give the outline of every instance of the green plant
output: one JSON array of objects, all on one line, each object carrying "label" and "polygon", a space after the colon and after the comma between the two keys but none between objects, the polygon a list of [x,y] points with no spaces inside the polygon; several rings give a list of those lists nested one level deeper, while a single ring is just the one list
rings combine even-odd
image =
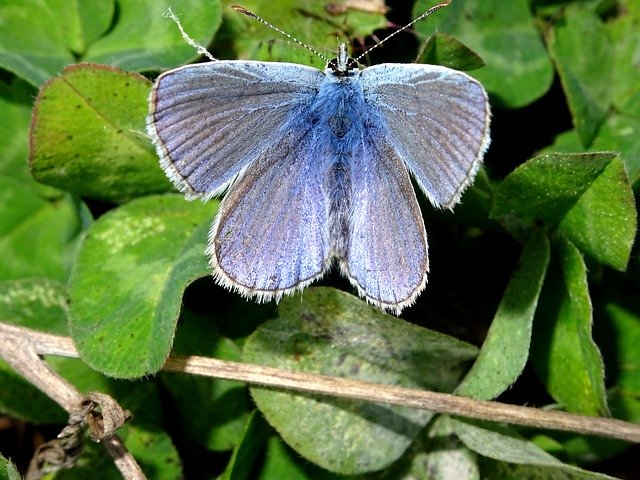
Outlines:
[{"label": "green plant", "polygon": [[[0,253],[0,322],[71,337],[82,360],[47,356],[46,360],[81,392],[96,390],[110,394],[135,415],[119,432],[149,478],[345,478],[608,478],[586,470],[626,452],[628,444],[569,433],[510,428],[415,409],[304,393],[292,394],[233,381],[160,371],[169,355],[195,355],[461,395],[546,406],[580,414],[640,422],[640,315],[634,190],[640,185],[640,2],[636,0],[458,0],[415,27],[418,36],[396,38],[375,52],[375,62],[424,60],[460,68],[480,68],[470,71],[490,92],[494,112],[493,143],[482,172],[453,215],[422,205],[430,240],[431,278],[425,292],[401,320],[376,311],[348,293],[328,286],[349,290],[336,276],[276,305],[255,305],[214,285],[203,251],[219,202],[189,203],[173,191],[144,132],[147,98],[153,74],[196,59],[173,23],[161,15],[170,3],[162,0],[95,0],[73,3],[0,0]],[[221,58],[245,58],[305,63],[323,68],[322,61],[274,32],[212,0],[180,0],[172,5],[189,34]],[[250,2],[241,4],[310,45],[334,48],[336,35],[356,45],[387,24],[383,11],[361,11],[379,2],[352,2],[346,14],[331,16],[320,1]],[[68,415],[4,363],[0,361],[0,412],[37,424],[65,424]],[[50,478],[119,478],[103,448],[90,442],[75,468],[54,473]],[[413,18],[434,4],[431,0],[419,0],[413,8]],[[391,16],[411,13],[397,1]]]}]

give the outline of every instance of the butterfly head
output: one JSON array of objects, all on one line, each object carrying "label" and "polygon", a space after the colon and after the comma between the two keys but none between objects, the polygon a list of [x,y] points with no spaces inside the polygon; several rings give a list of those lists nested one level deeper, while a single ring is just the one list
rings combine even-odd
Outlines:
[{"label": "butterfly head", "polygon": [[326,69],[338,77],[342,77],[349,76],[358,71],[358,64],[356,60],[348,56],[346,43],[342,43],[339,45],[338,56],[328,62]]}]

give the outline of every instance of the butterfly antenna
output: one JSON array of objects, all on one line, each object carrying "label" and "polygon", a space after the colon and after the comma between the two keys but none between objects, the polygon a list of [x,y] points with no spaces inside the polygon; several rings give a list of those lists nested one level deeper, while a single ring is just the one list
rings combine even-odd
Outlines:
[{"label": "butterfly antenna", "polygon": [[210,61],[216,61],[217,59],[211,55],[206,48],[190,37],[185,31],[182,26],[180,21],[176,15],[170,7],[164,12],[164,16],[169,18],[174,21],[178,27],[185,42],[191,46],[196,49],[198,54],[206,56]]},{"label": "butterfly antenna", "polygon": [[370,53],[371,51],[380,46],[391,38],[400,33],[406,30],[419,21],[420,21],[430,15],[436,11],[449,5],[452,0],[448,0],[440,3],[430,8],[422,14],[406,25],[392,33],[379,42],[374,45],[358,56],[355,60],[358,61],[362,58]]},{"label": "butterfly antenna", "polygon": [[245,8],[238,5],[231,5],[231,8],[243,14],[260,22],[266,26],[279,33],[285,36],[294,42],[315,54],[321,58],[326,62],[328,62],[328,58],[313,48],[299,40],[294,37],[288,33],[277,27],[268,22],[256,14]]}]

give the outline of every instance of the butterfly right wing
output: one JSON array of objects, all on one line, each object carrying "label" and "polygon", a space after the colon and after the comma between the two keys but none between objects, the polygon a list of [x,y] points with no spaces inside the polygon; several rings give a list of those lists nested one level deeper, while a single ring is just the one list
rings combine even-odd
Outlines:
[{"label": "butterfly right wing", "polygon": [[207,199],[221,194],[238,175],[267,149],[276,145],[299,113],[313,101],[324,77],[323,73],[313,68],[294,64],[247,61],[218,61],[185,66],[160,75],[150,93],[150,111],[147,118],[147,131],[155,146],[163,169],[172,182],[190,199],[201,197]]},{"label": "butterfly right wing", "polygon": [[479,82],[468,75],[448,68],[434,65],[404,64],[381,64],[362,70],[361,77],[365,98],[368,104],[380,114],[381,120],[387,127],[387,136],[393,147],[414,176],[418,184],[433,205],[450,208],[459,202],[462,192],[473,180],[490,142],[489,132],[490,112],[487,93]]}]

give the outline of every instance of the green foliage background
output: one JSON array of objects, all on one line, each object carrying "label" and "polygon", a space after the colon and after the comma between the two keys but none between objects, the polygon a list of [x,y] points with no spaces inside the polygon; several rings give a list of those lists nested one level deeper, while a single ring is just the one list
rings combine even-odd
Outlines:
[{"label": "green foliage background", "polygon": [[[399,35],[368,57],[371,63],[425,61],[467,70],[487,87],[493,108],[492,144],[482,171],[453,214],[422,205],[430,240],[431,281],[419,300],[399,320],[363,304],[336,274],[280,304],[255,305],[214,285],[203,252],[218,202],[189,203],[171,190],[144,130],[148,91],[157,72],[197,60],[195,53],[163,13],[170,4],[189,34],[221,58],[245,58],[304,63],[324,68],[321,59],[216,0],[95,0],[71,2],[56,0],[0,1],[0,321],[72,337],[83,360],[46,358],[52,365],[82,391],[101,390],[134,412],[134,420],[122,429],[123,438],[150,478],[299,479],[376,478],[380,479],[609,478],[602,472],[632,479],[638,449],[619,442],[473,422],[402,408],[270,391],[232,382],[158,373],[169,353],[198,355],[441,391],[640,422],[640,306],[635,191],[640,185],[640,0],[458,0],[415,26],[413,35]],[[403,25],[433,5],[434,1],[389,2],[386,14],[375,0],[343,3],[355,7],[331,16],[323,0],[247,1],[241,4],[331,57],[338,39],[349,42],[357,54],[389,25]],[[0,361],[0,412],[39,425],[65,423],[65,413]],[[47,478],[119,478],[99,445],[89,445],[77,466]],[[17,478],[11,464],[0,457],[0,478]],[[21,454],[7,441],[2,442],[4,456]]]}]

